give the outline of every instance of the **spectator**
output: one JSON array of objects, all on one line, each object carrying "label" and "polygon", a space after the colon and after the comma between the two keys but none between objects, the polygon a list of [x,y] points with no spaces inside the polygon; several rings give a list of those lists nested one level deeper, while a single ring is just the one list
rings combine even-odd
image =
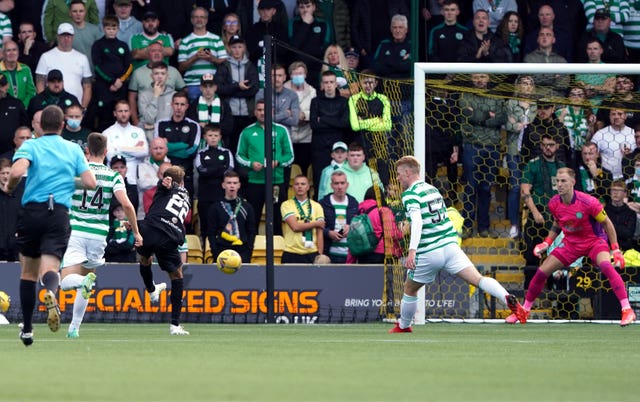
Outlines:
[{"label": "spectator", "polygon": [[285,246],[282,258],[282,263],[312,264],[314,260],[324,249],[324,239],[323,230],[325,226],[323,209],[321,205],[309,198],[309,179],[304,175],[297,175],[294,179],[293,184],[294,198],[283,202],[280,208],[283,222],[283,231],[285,242]]},{"label": "spectator", "polygon": [[[159,29],[161,32],[165,32],[174,38],[185,38],[189,33],[191,29],[190,16],[194,8],[193,0],[185,0],[181,1],[169,0],[153,0],[154,5],[151,10],[157,13],[161,23]],[[179,43],[179,39],[175,40]]]},{"label": "spectator", "polygon": [[0,126],[0,155],[14,148],[14,138],[17,128],[21,126],[27,126],[29,122],[25,109],[21,101],[8,94],[9,88],[9,83],[5,75],[0,75],[0,114],[2,117],[2,123]]},{"label": "spectator", "polygon": [[10,159],[6,159],[0,156],[0,261],[18,261],[19,256],[16,240],[16,231],[18,212],[20,208],[20,204],[24,190],[24,186],[25,180],[22,180],[16,189],[12,193],[5,190],[7,181],[8,182],[12,164]]},{"label": "spectator", "polygon": [[604,206],[610,202],[608,189],[613,181],[611,172],[603,167],[597,145],[589,141],[582,146],[581,157],[577,166],[576,173],[576,182],[575,189],[581,191],[598,198]]},{"label": "spectator", "polygon": [[[236,158],[238,164],[249,169],[247,189],[245,193],[246,197],[251,204],[256,215],[255,223],[259,224],[265,200],[265,168],[264,131],[265,117],[264,100],[260,99],[256,101],[254,112],[257,121],[241,131]],[[274,221],[278,223],[281,219],[279,215],[281,202],[286,196],[289,182],[285,181],[284,169],[292,164],[294,159],[293,149],[288,131],[284,125],[273,123],[273,155],[272,165],[273,169]],[[281,230],[275,225],[273,234],[280,234]]]},{"label": "spectator", "polygon": [[185,170],[184,185],[193,198],[194,190],[193,173],[194,171],[193,162],[200,144],[201,136],[201,130],[199,125],[194,121],[185,116],[188,106],[188,102],[187,95],[183,92],[173,93],[171,107],[171,117],[169,118],[158,120],[155,127],[154,137],[161,137],[167,139],[168,155],[173,165],[181,166]]},{"label": "spectator", "polygon": [[528,210],[523,230],[523,238],[526,245],[524,255],[527,265],[538,266],[538,259],[533,253],[534,246],[543,241],[544,235],[551,227],[552,220],[547,208],[549,200],[557,193],[556,183],[554,179],[558,169],[566,165],[556,157],[559,145],[551,134],[544,134],[539,144],[541,151],[541,156],[536,157],[527,162],[524,169],[522,181],[520,186],[523,203]]},{"label": "spectator", "polygon": [[331,2],[325,1],[317,1],[317,16],[323,19],[327,25],[329,33],[329,43],[335,43],[342,47],[347,47],[350,43],[350,33],[349,29],[350,21],[350,14],[348,0],[335,0]]},{"label": "spectator", "polygon": [[142,126],[148,138],[152,137],[151,134],[156,132],[156,125],[158,121],[167,119],[171,116],[172,110],[171,108],[173,96],[177,93],[174,89],[168,82],[168,66],[161,61],[151,64],[151,75],[153,82],[148,88],[141,91],[138,96],[138,110],[142,112],[140,117]]},{"label": "spectator", "polygon": [[635,234],[637,225],[637,218],[636,213],[625,201],[628,193],[626,184],[622,180],[618,180],[611,183],[609,187],[610,202],[606,204],[604,210],[611,220],[615,228],[620,249],[624,251],[637,248],[638,244]]},{"label": "spectator", "polygon": [[64,139],[76,143],[84,150],[86,150],[88,136],[92,131],[87,128],[82,126],[82,122],[84,117],[84,112],[81,106],[76,103],[74,103],[64,109],[65,115],[65,125],[61,134]]},{"label": "spectator", "polygon": [[113,6],[115,14],[119,21],[119,28],[117,38],[127,44],[131,44],[131,38],[136,34],[143,32],[143,28],[141,22],[132,16],[132,4],[131,0],[114,0]]},{"label": "spectator", "polygon": [[65,90],[65,86],[62,72],[56,69],[52,69],[46,75],[46,88],[33,97],[30,102],[27,110],[29,116],[33,117],[35,112],[43,109],[49,105],[56,105],[62,108],[63,110],[74,104],[80,105],[78,98]]},{"label": "spectator", "polygon": [[[56,34],[60,24],[71,22],[70,11],[70,1],[64,0],[46,0],[42,15],[42,26],[44,37],[43,36],[44,41],[48,43],[50,47],[54,46],[56,39]],[[87,21],[96,25],[100,23],[98,9],[95,0],[86,0],[86,9]],[[123,0],[115,0],[119,1]]]},{"label": "spectator", "polygon": [[92,54],[91,50],[94,43],[103,36],[100,27],[96,24],[90,23],[86,21],[87,13],[87,6],[83,0],[72,0],[69,4],[69,14],[71,18],[70,22],[74,29],[74,37],[72,47],[74,49],[88,57],[91,69],[94,70],[94,65],[93,60],[88,56]]},{"label": "spectator", "polygon": [[[159,178],[158,173],[161,164],[170,162],[167,156],[168,151],[166,139],[158,137],[151,140],[149,147],[149,155],[144,158],[143,161],[138,164],[137,184],[139,192],[139,198],[142,199],[144,192],[156,186]],[[144,218],[144,210],[139,208],[138,213],[139,220]]]},{"label": "spectator", "polygon": [[[152,42],[147,47],[148,63],[137,68],[133,73],[129,82],[128,89],[128,100],[131,107],[132,123],[139,126],[141,114],[138,109],[138,98],[140,93],[145,90],[151,88],[154,81],[152,75],[151,65],[162,62],[163,58],[163,44],[156,42]],[[168,64],[167,68],[168,74],[166,85],[178,91],[183,89],[186,86],[180,72],[174,67]]]},{"label": "spectator", "polygon": [[233,126],[228,132],[222,134],[226,147],[235,154],[240,133],[243,129],[253,122],[254,97],[259,90],[259,80],[257,67],[247,57],[245,40],[238,36],[229,39],[230,57],[218,67],[214,80],[218,88],[217,93],[229,103]]},{"label": "spectator", "polygon": [[553,50],[558,55],[565,59],[565,62],[573,62],[573,52],[575,45],[573,33],[559,24],[554,24],[556,15],[552,6],[548,4],[544,4],[537,11],[539,26],[537,29],[530,29],[525,37],[524,55],[527,55],[537,49],[540,45],[539,41],[540,37],[540,30],[544,28],[551,30],[553,34],[554,41],[548,50]]},{"label": "spectator", "polygon": [[133,231],[127,219],[122,205],[118,205],[112,208],[108,234],[106,238],[107,245],[105,249],[104,258],[106,262],[132,263],[136,263],[135,240]]},{"label": "spectator", "polygon": [[[398,227],[396,223],[394,214],[390,208],[386,206],[386,203],[382,197],[380,207],[376,199],[376,192],[374,188],[370,187],[365,191],[364,200],[359,203],[358,210],[358,214],[367,213],[374,231],[379,240],[377,246],[371,254],[357,257],[357,264],[383,264],[386,255],[400,256],[402,252],[398,241],[403,238],[403,234]],[[355,258],[349,255],[346,263],[353,263]],[[389,250],[387,244],[392,244],[391,250]]]},{"label": "spectator", "polygon": [[[311,143],[311,162],[313,170],[313,181],[315,188],[315,193],[319,200],[322,196],[318,193],[323,182],[321,178],[321,173],[332,161],[330,154],[336,150],[335,144],[341,141],[346,153],[348,147],[342,141],[348,138],[349,124],[349,108],[347,99],[339,95],[337,91],[337,76],[331,71],[324,71],[322,75],[321,93],[311,100],[309,122],[312,130]],[[327,176],[327,185],[329,177]]]},{"label": "spectator", "polygon": [[524,31],[523,22],[519,14],[515,11],[509,11],[505,13],[504,17],[497,28],[496,32],[508,46],[511,52],[513,62],[521,62],[524,56]]},{"label": "spectator", "polygon": [[[273,115],[274,122],[281,124],[286,127],[289,131],[299,123],[300,111],[300,107],[298,97],[295,92],[285,87],[284,85],[287,78],[287,73],[285,67],[280,64],[275,64],[272,69],[273,95],[274,95],[273,106],[274,110]],[[260,89],[255,99],[264,99],[264,90]]]},{"label": "spectator", "polygon": [[349,185],[346,174],[340,170],[333,170],[330,176],[330,184],[332,191],[319,200],[322,207],[325,219],[325,226],[323,230],[324,236],[324,250],[322,254],[329,256],[333,264],[343,264],[347,262],[348,250],[347,237],[349,230],[349,226],[353,217],[358,214],[358,201],[352,196],[346,193]]},{"label": "spectator", "polygon": [[111,159],[117,155],[125,158],[128,169],[127,176],[128,182],[134,185],[137,184],[138,164],[142,162],[149,152],[149,146],[144,131],[140,128],[130,124],[130,108],[126,100],[119,100],[115,105],[113,111],[115,122],[112,126],[104,130],[103,135],[108,139],[107,148],[107,159]]},{"label": "spectator", "polygon": [[470,29],[459,23],[458,18],[460,14],[460,8],[458,0],[444,0],[442,3],[442,14],[444,17],[444,22],[433,27],[430,32],[429,37],[428,60],[434,62],[456,62],[458,59],[458,50],[465,33]]},{"label": "spectator", "polygon": [[214,261],[220,252],[227,249],[232,249],[238,252],[245,263],[250,263],[257,229],[255,219],[256,215],[250,203],[238,196],[238,192],[241,186],[240,178],[237,172],[230,170],[225,172],[222,184],[224,195],[220,201],[215,203],[206,211],[201,211],[201,215],[207,214],[209,224],[209,231],[205,234],[209,240]]},{"label": "spectator", "polygon": [[155,42],[159,42],[162,46],[163,61],[169,65],[169,59],[174,53],[174,42],[172,37],[168,34],[159,32],[158,30],[160,23],[157,13],[153,11],[146,11],[142,18],[142,32],[133,35],[130,42],[131,54],[133,61],[133,66],[134,70],[146,64],[150,58],[149,53],[149,45]]},{"label": "spectator", "polygon": [[523,133],[522,145],[521,152],[522,158],[525,163],[536,157],[541,155],[540,141],[545,134],[551,136],[557,144],[557,158],[567,165],[575,165],[570,147],[569,133],[562,123],[555,117],[555,105],[547,100],[541,99],[537,104],[536,116],[532,122],[528,124]]},{"label": "spectator", "polygon": [[622,63],[626,62],[626,53],[624,40],[620,34],[612,31],[610,14],[607,9],[599,9],[595,11],[593,27],[591,30],[587,30],[582,36],[577,45],[575,55],[576,62],[585,63],[589,60],[586,51],[586,46],[588,41],[594,38],[599,39],[603,45],[602,61],[606,63]]},{"label": "spectator", "polygon": [[[342,49],[337,44],[331,44],[326,48],[323,60],[324,62],[321,69],[322,74],[326,71],[332,71],[336,77],[340,95],[347,98],[351,95],[350,83],[353,79],[353,75],[350,71],[351,69],[347,62],[346,56]],[[358,55],[355,51],[351,53],[357,58]],[[322,82],[322,75],[320,78],[320,82]],[[320,85],[320,90],[322,90],[322,85]]]},{"label": "spectator", "polygon": [[[575,75],[575,84],[581,86],[586,90],[586,96],[593,106],[599,106],[604,96],[613,94],[616,83],[616,78],[615,74],[597,74],[579,73]],[[603,46],[601,41],[595,37],[586,42],[586,50],[588,57],[588,63],[593,64],[602,64],[601,56],[603,52]]]},{"label": "spectator", "polygon": [[[506,121],[506,115],[504,109],[504,102],[500,99],[487,97],[481,94],[471,93],[463,93],[459,100],[459,105],[462,115],[462,122],[461,126],[463,149],[462,158],[463,170],[466,181],[464,198],[465,226],[464,233],[466,237],[471,233],[473,224],[476,220],[476,209],[477,211],[477,231],[481,237],[488,237],[490,225],[489,211],[491,194],[491,188],[497,175],[497,164],[500,159],[500,149],[502,141],[500,134],[500,128]],[[489,83],[489,74],[471,74],[472,86],[477,90],[487,90]]]},{"label": "spectator", "polygon": [[512,56],[509,49],[499,36],[492,33],[489,29],[489,13],[485,10],[478,10],[474,12],[473,23],[473,29],[465,33],[461,44],[458,49],[458,57],[457,61],[462,62],[496,63],[500,62],[505,63],[512,61]]},{"label": "spectator", "polygon": [[234,159],[232,153],[227,149],[220,146],[221,132],[219,125],[209,124],[203,128],[203,137],[206,144],[205,148],[197,153],[194,163],[194,165],[198,173],[198,207],[200,218],[200,232],[204,237],[209,231],[209,210],[212,204],[222,199],[225,194],[223,183],[226,172],[234,169]]},{"label": "spectator", "polygon": [[633,2],[626,0],[621,0],[613,2],[606,0],[583,0],[585,14],[587,19],[587,28],[588,30],[593,28],[596,15],[600,9],[608,10],[611,21],[611,30],[621,35],[623,34],[623,25],[629,20],[632,10],[631,3]]},{"label": "spectator", "polygon": [[[260,13],[259,2],[252,0],[240,0],[237,7],[236,11],[240,18],[241,26],[244,31],[248,32],[253,23],[259,22],[261,18]],[[294,0],[286,0],[290,7],[286,7],[283,1],[279,0],[269,0],[269,2],[263,5],[263,9],[268,9],[272,8],[275,10],[272,19],[274,23],[285,29],[285,34],[288,26],[289,18],[293,18],[293,13],[295,6]],[[283,39],[286,35],[282,37]]]},{"label": "spectator", "polygon": [[40,59],[36,71],[36,89],[39,94],[44,90],[47,74],[54,69],[59,70],[65,79],[65,89],[79,100],[82,107],[86,109],[88,107],[92,97],[92,74],[88,59],[85,55],[72,48],[72,44],[74,39],[74,29],[72,25],[68,23],[61,23],[57,30],[58,38],[56,47],[44,53]]},{"label": "spectator", "polygon": [[201,95],[195,100],[191,102],[187,111],[187,117],[199,123],[202,128],[209,124],[218,125],[223,132],[228,132],[232,124],[231,118],[231,114],[229,110],[229,105],[216,94],[217,90],[217,86],[214,80],[214,75],[207,73],[200,78],[200,89]]},{"label": "spectator", "polygon": [[516,0],[502,0],[498,2],[493,0],[473,0],[473,11],[474,13],[479,10],[484,10],[488,12],[489,18],[489,29],[495,33],[500,34],[498,27],[500,23],[504,18],[508,12],[516,12],[518,8]]},{"label": "spectator", "polygon": [[10,84],[8,93],[12,96],[22,101],[25,108],[27,107],[30,101],[36,93],[31,69],[25,64],[18,62],[19,51],[18,46],[15,42],[10,40],[5,43],[3,48],[4,60],[0,61],[0,73],[6,77]]},{"label": "spectator", "polygon": [[[352,46],[344,52],[347,63],[348,71],[352,72],[356,72],[360,71],[359,55]],[[346,97],[352,93],[350,91],[349,94],[340,94]],[[353,83],[349,86],[357,86],[357,83]]]},{"label": "spectator", "polygon": [[[622,36],[626,50],[627,58],[628,62],[633,63],[638,63],[640,60],[640,35],[638,35],[640,23],[640,13],[634,9],[638,6],[637,1],[634,1],[632,9],[630,10],[629,17],[623,25],[623,33],[617,32]],[[595,27],[595,20],[594,25]]]},{"label": "spectator", "polygon": [[35,72],[41,55],[47,51],[48,49],[47,45],[41,41],[36,39],[37,33],[34,28],[34,24],[27,22],[22,22],[19,27],[18,41],[19,49],[19,56],[18,61],[27,65],[30,69],[35,80]]},{"label": "spectator", "polygon": [[[139,205],[138,189],[135,184],[129,183],[128,178],[129,177],[127,164],[127,160],[124,156],[120,155],[114,155],[110,160],[109,167],[113,170],[119,172],[124,179],[125,187],[127,196],[137,212]],[[115,208],[120,203],[114,199],[111,204],[111,208]]]},{"label": "spectator", "polygon": [[350,183],[347,193],[353,196],[358,202],[362,202],[365,198],[365,194],[368,189],[375,185],[382,189],[383,187],[377,172],[370,169],[364,162],[366,157],[364,149],[359,143],[351,143],[348,148],[347,161],[341,168],[346,173],[348,182]]},{"label": "spectator", "polygon": [[[230,40],[235,36],[241,37],[242,35],[239,17],[236,13],[230,13],[225,15],[223,20],[221,29],[215,30],[209,30],[212,32],[221,32],[221,38],[225,46],[227,54],[231,54]],[[217,13],[213,14],[217,16]]]},{"label": "spectator", "polygon": [[625,124],[626,118],[626,113],[621,106],[611,108],[609,114],[611,124],[599,130],[593,135],[592,140],[597,146],[601,154],[603,167],[609,170],[613,175],[613,179],[619,179],[623,177],[622,166],[622,160],[625,155],[630,153],[636,148],[636,142],[634,139],[634,130]]},{"label": "spectator", "polygon": [[12,160],[15,153],[20,147],[24,142],[32,138],[32,135],[29,127],[25,126],[21,126],[16,129],[14,134],[13,141],[14,147],[8,151],[0,154],[0,159],[6,159],[10,161]]},{"label": "spectator", "polygon": [[391,40],[387,39],[380,42],[374,54],[374,69],[378,75],[388,78],[406,79],[410,77],[413,59],[411,52],[411,42],[408,36],[408,20],[406,16],[402,15],[394,15],[391,20],[390,31],[391,29]]},{"label": "spectator", "polygon": [[622,163],[623,175],[624,180],[629,180],[634,176],[635,172],[634,164],[637,155],[640,155],[640,125],[636,125],[634,128],[635,148],[631,152],[624,155],[622,159]]},{"label": "spectator", "polygon": [[626,111],[627,117],[625,123],[628,126],[633,128],[640,123],[640,103],[634,91],[634,84],[630,75],[620,74],[615,77],[615,86],[613,94],[602,101],[597,111],[597,120],[596,127],[599,129],[610,124],[609,115],[609,110],[616,105],[622,105]]},{"label": "spectator", "polygon": [[228,57],[223,43],[219,36],[207,31],[208,10],[200,7],[193,10],[191,14],[191,21],[193,25],[193,32],[181,40],[179,47],[178,54],[179,69],[184,75],[185,82],[187,86],[189,100],[192,101],[200,95],[199,82],[201,76],[207,73],[215,75],[218,65],[222,64]]},{"label": "spectator", "polygon": [[525,75],[519,77],[516,82],[516,91],[513,98],[506,101],[505,106],[506,120],[505,127],[507,132],[506,145],[506,162],[509,173],[508,183],[509,185],[509,191],[507,201],[507,209],[511,226],[509,234],[511,238],[516,238],[519,234],[519,224],[521,220],[520,211],[520,183],[522,175],[523,161],[521,157],[521,149],[525,130],[530,122],[534,120],[536,116],[537,106],[533,96],[535,93],[535,83],[531,76]]},{"label": "spectator", "polygon": [[289,23],[289,44],[304,54],[295,56],[306,65],[307,73],[307,82],[317,89],[320,75],[321,65],[317,60],[323,59],[326,48],[330,43],[331,33],[325,21],[314,16],[317,6],[316,0],[296,0],[298,15]]},{"label": "spectator", "polygon": [[343,141],[334,142],[330,155],[331,159],[330,164],[323,169],[320,177],[319,182],[316,186],[316,190],[317,198],[320,200],[331,193],[331,176],[333,172],[343,167],[347,157],[348,147]]},{"label": "spectator", "polygon": [[294,163],[300,166],[302,172],[306,174],[311,163],[311,154],[312,128],[309,123],[310,119],[310,109],[312,100],[316,97],[316,89],[306,80],[309,77],[307,67],[303,61],[295,61],[288,67],[289,75],[291,79],[284,83],[284,88],[293,91],[297,96],[299,104],[299,115],[298,124],[290,128],[290,133],[295,156]]},{"label": "spectator", "polygon": [[569,135],[569,144],[571,151],[571,161],[579,161],[581,157],[581,149],[587,139],[593,136],[596,119],[590,108],[584,107],[586,100],[585,90],[580,86],[575,85],[569,88],[568,97],[568,104],[561,107],[556,110],[556,115],[558,119],[565,127]]},{"label": "spectator", "polygon": [[388,97],[375,91],[379,82],[371,70],[363,70],[360,76],[360,81],[361,91],[351,96],[348,102],[351,128],[356,134],[356,139],[355,141],[370,148],[371,140],[367,136],[373,137],[377,132],[380,137],[391,130],[392,123],[391,118],[391,108]]},{"label": "spectator", "polygon": [[114,122],[113,110],[117,101],[125,100],[127,96],[126,82],[132,73],[131,55],[127,44],[117,38],[118,22],[114,16],[106,16],[103,21],[104,36],[93,44],[91,55],[94,62],[96,75],[94,104],[97,108],[96,114],[98,131],[102,131]]},{"label": "spectator", "polygon": [[[537,40],[538,45],[537,49],[525,55],[524,60],[525,63],[567,63],[566,59],[553,51],[553,46],[555,42],[554,29],[543,27],[539,29]],[[540,93],[546,95],[562,96],[569,86],[570,75],[564,74],[535,74],[534,79],[538,88],[540,89]]]},{"label": "spectator", "polygon": [[194,0],[194,7],[201,7],[210,10],[210,15],[207,24],[207,31],[217,33],[224,32],[225,26],[224,22],[225,22],[227,16],[235,12],[238,6],[239,0]]}]

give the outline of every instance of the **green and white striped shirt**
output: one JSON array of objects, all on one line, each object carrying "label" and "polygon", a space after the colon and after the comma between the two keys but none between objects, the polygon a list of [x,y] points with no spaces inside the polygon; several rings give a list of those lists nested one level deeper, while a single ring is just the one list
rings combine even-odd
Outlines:
[{"label": "green and white striped shirt", "polygon": [[94,190],[76,189],[72,197],[70,216],[70,222],[72,231],[72,235],[79,237],[100,240],[105,240],[108,234],[109,228],[109,214],[110,204],[114,193],[121,190],[126,192],[124,181],[119,173],[112,170],[103,164],[97,164],[90,161],[89,166],[96,177],[97,185]]},{"label": "green and white striped shirt", "polygon": [[419,210],[422,218],[422,229],[419,243],[416,254],[419,255],[435,250],[451,243],[457,243],[457,234],[446,212],[446,206],[440,192],[433,186],[423,181],[417,181],[410,186],[407,190],[402,193],[402,202],[407,213],[410,217],[413,211]]},{"label": "green and white striped shirt", "polygon": [[[197,53],[199,49],[205,48],[209,48],[214,57],[226,59],[228,56],[224,44],[220,37],[208,31],[205,35],[199,36],[191,33],[181,41],[178,51],[178,62],[186,61]],[[183,78],[187,86],[200,84],[200,80],[203,74],[210,73],[215,75],[217,69],[216,65],[204,60],[196,60],[184,74]]]}]

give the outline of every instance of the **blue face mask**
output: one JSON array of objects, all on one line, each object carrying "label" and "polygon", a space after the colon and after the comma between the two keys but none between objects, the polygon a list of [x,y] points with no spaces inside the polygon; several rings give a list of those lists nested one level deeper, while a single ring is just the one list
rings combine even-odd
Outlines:
[{"label": "blue face mask", "polygon": [[638,177],[640,177],[640,167],[636,167],[635,170],[635,175]]},{"label": "blue face mask", "polygon": [[292,83],[297,86],[300,86],[304,84],[305,80],[306,77],[303,75],[293,75],[291,78]]},{"label": "blue face mask", "polygon": [[79,128],[81,124],[81,120],[71,119],[67,119],[66,123],[70,129],[75,129]]}]

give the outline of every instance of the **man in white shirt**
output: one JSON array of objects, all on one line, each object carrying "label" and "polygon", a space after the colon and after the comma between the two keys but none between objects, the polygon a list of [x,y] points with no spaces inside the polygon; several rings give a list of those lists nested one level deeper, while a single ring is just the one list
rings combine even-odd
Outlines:
[{"label": "man in white shirt", "polygon": [[107,137],[108,141],[107,146],[107,159],[110,160],[116,155],[121,155],[125,157],[127,168],[127,182],[132,185],[137,184],[137,166],[148,154],[149,146],[144,132],[141,128],[131,125],[129,121],[131,116],[129,104],[126,100],[121,100],[116,103],[114,109],[115,123],[104,131],[103,135]]},{"label": "man in white shirt", "polygon": [[89,61],[85,55],[72,48],[73,41],[75,32],[73,26],[69,23],[63,23],[58,26],[57,33],[57,46],[43,54],[38,63],[36,70],[36,89],[38,93],[42,92],[45,88],[48,71],[55,69],[60,70],[64,78],[65,90],[77,97],[84,109],[88,108],[92,95],[92,74]]},{"label": "man in white shirt", "polygon": [[636,147],[635,136],[634,130],[625,124],[627,116],[626,111],[619,106],[617,107],[613,106],[609,112],[610,121],[610,125],[603,128],[595,133],[591,141],[597,144],[600,153],[603,167],[612,172],[614,181],[623,177],[622,164],[622,160],[625,155],[630,154]]}]

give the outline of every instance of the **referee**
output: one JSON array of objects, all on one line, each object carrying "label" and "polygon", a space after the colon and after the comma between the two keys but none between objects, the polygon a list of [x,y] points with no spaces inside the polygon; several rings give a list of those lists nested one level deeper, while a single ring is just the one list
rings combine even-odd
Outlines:
[{"label": "referee", "polygon": [[20,299],[23,316],[23,327],[20,333],[20,338],[26,347],[33,343],[32,317],[36,302],[36,282],[39,278],[46,289],[44,303],[48,311],[48,325],[51,331],[58,331],[60,324],[60,314],[56,298],[59,282],[58,272],[61,259],[66,249],[71,230],[68,212],[71,202],[71,198],[77,184],[92,189],[96,187],[96,178],[89,168],[82,149],[76,144],[63,139],[60,135],[64,125],[64,113],[58,106],[51,105],[42,110],[41,125],[44,135],[36,140],[25,142],[15,153],[9,180],[6,185],[8,192],[13,191],[26,173],[26,182],[17,224],[17,242],[21,257]]}]

